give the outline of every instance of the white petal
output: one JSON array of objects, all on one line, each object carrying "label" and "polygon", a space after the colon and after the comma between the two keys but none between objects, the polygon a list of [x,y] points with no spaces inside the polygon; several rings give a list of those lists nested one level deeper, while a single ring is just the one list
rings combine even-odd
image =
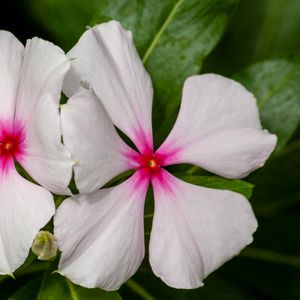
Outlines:
[{"label": "white petal", "polygon": [[54,215],[55,209],[54,202],[51,193],[45,189],[30,182],[18,175],[13,168],[7,175],[0,178],[0,192],[1,196],[0,203],[1,207],[0,212],[0,274],[12,274],[16,269],[22,265],[28,255],[31,246],[35,236],[42,227],[45,226],[50,219]]},{"label": "white petal", "polygon": [[212,74],[191,77],[185,82],[181,107],[177,120],[169,136],[157,152],[165,158],[164,165],[179,163],[192,163],[220,175],[231,178],[240,178],[246,176],[252,171],[262,166],[273,150],[276,143],[276,136],[262,130],[255,98],[239,83],[221,76]]},{"label": "white petal", "polygon": [[229,178],[241,178],[245,177],[250,173],[258,168],[263,166],[270,154],[273,150],[276,143],[276,137],[265,131],[248,128],[244,128],[242,129],[223,131],[207,137],[202,140],[200,140],[191,147],[181,153],[181,160],[200,166],[205,169],[222,176]]},{"label": "white petal", "polygon": [[67,75],[64,84],[64,92],[69,96],[73,95],[78,89],[81,81],[90,83],[105,107],[114,124],[131,138],[140,151],[145,151],[145,144],[152,149],[152,130],[151,121],[152,99],[153,92],[150,77],[144,68],[135,48],[132,37],[132,33],[124,30],[120,24],[116,21],[112,21],[89,29],[84,33],[78,42],[68,54],[69,57],[74,59],[70,71]]},{"label": "white petal", "polygon": [[91,192],[100,187],[119,174],[131,168],[130,163],[126,157],[129,153],[134,152],[122,140],[117,133],[103,106],[92,90],[82,90],[70,98],[67,104],[62,106],[61,111],[62,129],[64,142],[66,146],[72,154],[72,157],[76,162],[74,169],[76,185],[81,193]]},{"label": "white petal", "polygon": [[107,290],[115,290],[136,272],[144,256],[144,237],[143,214],[144,202],[149,181],[142,178],[138,171],[129,179],[118,186],[108,189],[102,189],[90,194],[82,195],[65,200],[58,209],[54,220],[55,234],[58,240],[59,247],[62,252],[59,268],[61,274],[67,277],[75,283],[89,288],[98,287]]},{"label": "white petal", "polygon": [[12,119],[14,115],[15,111],[15,105],[20,75],[24,47],[17,39],[14,35],[9,32],[5,31],[0,31],[0,79],[0,116],[1,120],[8,119]]},{"label": "white petal", "polygon": [[72,176],[72,162],[69,154],[61,142],[61,133],[59,113],[59,102],[63,79],[70,66],[69,61],[61,49],[51,43],[39,39],[35,38],[27,42],[24,54],[24,61],[17,103],[16,114],[16,119],[24,124],[26,136],[26,154],[20,163],[33,178],[39,183],[56,194],[69,194],[67,187]]},{"label": "white petal", "polygon": [[186,183],[174,177],[166,171],[162,171],[161,176],[153,178],[153,183],[155,202],[155,209],[150,241],[150,263],[155,274],[170,286],[177,288],[195,288],[203,285],[203,279],[218,267],[238,253],[247,245],[252,242],[252,235],[256,229],[257,223],[249,202],[241,195],[230,191],[209,189]]},{"label": "white petal", "polygon": [[49,94],[51,101],[57,104],[59,103],[62,85],[62,81],[66,73],[70,67],[70,62],[62,50],[58,47],[51,43],[38,38],[34,38],[27,41],[24,53],[24,58],[18,96],[16,113],[17,117],[23,120],[30,119],[32,114],[39,103],[43,101],[45,94]]}]

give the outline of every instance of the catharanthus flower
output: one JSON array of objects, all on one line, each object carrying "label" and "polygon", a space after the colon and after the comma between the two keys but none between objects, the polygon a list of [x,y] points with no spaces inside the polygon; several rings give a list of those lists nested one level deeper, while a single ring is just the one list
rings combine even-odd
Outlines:
[{"label": "catharanthus flower", "polygon": [[[251,242],[257,223],[250,205],[243,195],[229,191],[210,189],[187,183],[174,177],[164,167],[172,164],[191,163],[228,178],[241,178],[263,165],[275,146],[276,137],[261,129],[255,97],[238,83],[220,76],[211,74],[189,77],[184,85],[181,109],[173,129],[163,144],[155,151],[153,147],[151,119],[152,101],[152,88],[151,81],[140,60],[134,46],[131,33],[124,30],[119,23],[112,21],[86,31],[68,55],[75,59],[65,81],[65,93],[72,98],[62,109],[62,126],[64,142],[71,151],[77,163],[74,169],[77,186],[81,194],[68,199],[60,206],[54,219],[56,236],[62,253],[59,268],[61,273],[77,283],[87,287],[98,287],[108,290],[114,290],[136,272],[144,256],[144,236],[143,213],[145,197],[150,181],[154,189],[155,209],[150,240],[149,259],[154,273],[170,286],[178,288],[195,288],[203,285],[202,281],[209,274]],[[136,170],[129,179],[115,187],[96,190],[116,175],[128,169]],[[133,141],[138,151],[131,149],[118,135],[110,120]],[[91,90],[80,89],[80,82],[91,84]]]},{"label": "catharanthus flower", "polygon": [[[63,78],[70,66],[70,62],[61,49],[50,43],[37,38],[28,41],[25,48],[10,32],[0,31],[0,72],[1,76],[0,87],[0,192],[0,274],[11,274],[23,263],[27,256],[35,236],[42,227],[48,222],[55,212],[53,197],[47,189],[56,193],[69,193],[67,187],[72,174],[72,162],[69,154],[61,143],[61,134],[59,114],[59,102]],[[19,175],[15,167],[15,160],[19,163],[35,181],[44,187],[32,183]]]}]

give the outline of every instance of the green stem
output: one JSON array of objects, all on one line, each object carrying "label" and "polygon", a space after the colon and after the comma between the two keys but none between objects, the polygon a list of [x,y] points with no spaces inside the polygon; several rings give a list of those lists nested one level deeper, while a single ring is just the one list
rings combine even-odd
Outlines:
[{"label": "green stem", "polygon": [[143,298],[143,299],[148,300],[155,300],[155,298],[150,295],[142,286],[132,279],[131,279],[126,282],[126,285],[137,294]]},{"label": "green stem", "polygon": [[67,285],[69,289],[71,297],[73,300],[79,300],[79,299],[76,292],[74,287],[72,283],[67,279],[66,278]]},{"label": "green stem", "polygon": [[253,247],[249,247],[242,251],[240,255],[244,257],[256,259],[268,262],[282,264],[294,267],[299,267],[300,269],[300,257],[292,255],[280,254],[282,253],[275,252],[268,250],[261,249]]}]

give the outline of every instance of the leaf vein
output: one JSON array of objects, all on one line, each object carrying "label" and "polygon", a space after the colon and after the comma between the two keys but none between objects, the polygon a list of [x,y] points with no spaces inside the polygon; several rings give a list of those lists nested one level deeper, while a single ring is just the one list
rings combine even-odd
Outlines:
[{"label": "leaf vein", "polygon": [[154,37],[150,45],[144,55],[142,59],[143,64],[145,64],[149,58],[155,47],[159,41],[160,38],[172,20],[178,9],[184,1],[185,0],[179,0],[174,6],[169,15],[168,16],[160,29]]}]

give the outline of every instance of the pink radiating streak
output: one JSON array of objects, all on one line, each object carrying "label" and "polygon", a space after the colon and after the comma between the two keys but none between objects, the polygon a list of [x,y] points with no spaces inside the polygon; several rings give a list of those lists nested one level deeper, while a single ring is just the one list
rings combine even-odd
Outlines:
[{"label": "pink radiating streak", "polygon": [[134,134],[134,139],[133,141],[136,146],[141,154],[144,154],[149,152],[153,152],[153,141],[152,132],[147,133],[143,128],[141,125],[139,125],[133,130]]},{"label": "pink radiating streak", "polygon": [[155,152],[152,145],[152,135],[146,136],[141,129],[141,131],[134,131],[141,133],[136,136],[135,143],[138,146],[139,152],[137,152],[132,149],[124,154],[125,159],[127,160],[129,169],[135,169],[136,171],[135,175],[136,179],[133,184],[138,189],[142,189],[147,188],[150,180],[157,190],[162,189],[164,190],[164,192],[172,193],[174,183],[172,180],[172,176],[169,176],[168,172],[162,168],[170,164],[169,162],[174,160],[178,155],[181,149],[173,149],[170,146],[162,150]]}]

